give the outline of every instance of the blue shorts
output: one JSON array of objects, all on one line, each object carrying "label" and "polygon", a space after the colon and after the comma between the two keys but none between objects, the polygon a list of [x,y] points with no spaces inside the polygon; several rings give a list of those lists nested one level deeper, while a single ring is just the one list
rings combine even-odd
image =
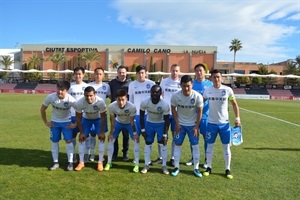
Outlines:
[{"label": "blue shorts", "polygon": [[[78,127],[77,127],[73,129],[72,130],[73,138],[76,138],[77,134],[79,131]],[[76,116],[71,116],[71,121],[74,125],[76,122]]]},{"label": "blue shorts", "polygon": [[163,136],[164,132],[164,122],[160,123],[153,123],[146,121],[145,128],[146,135],[145,139],[146,143],[151,143],[151,145],[154,141],[155,133],[157,133],[157,141],[158,143],[162,143]]},{"label": "blue shorts", "polygon": [[[141,131],[140,120],[140,115],[136,115],[134,121],[136,130],[139,135],[141,135]],[[145,124],[146,122],[147,116],[145,113],[144,118]]]},{"label": "blue shorts", "polygon": [[[95,119],[87,119],[83,117],[82,120],[82,127],[84,135],[87,137],[89,136],[89,133],[93,132],[94,135],[99,135],[101,131],[100,129],[101,125],[101,118]],[[105,128],[107,129],[107,123]],[[106,132],[105,129],[104,132]]]},{"label": "blue shorts", "polygon": [[229,123],[223,124],[216,124],[208,123],[207,128],[206,137],[206,141],[208,144],[215,143],[216,138],[219,132],[222,144],[229,144],[230,142],[230,133],[231,133],[230,129],[230,125]]},{"label": "blue shorts", "polygon": [[[93,124],[90,130],[90,132],[92,136],[96,136],[97,134],[96,129],[94,125]],[[108,127],[107,120],[104,128],[106,130],[104,132],[106,133],[108,131]],[[100,121],[100,127],[101,125],[101,119]]]},{"label": "blue shorts", "polygon": [[194,132],[193,130],[194,126],[185,126],[181,125],[181,129],[178,135],[174,135],[173,140],[173,142],[177,145],[182,145],[185,138],[186,134],[188,134],[190,144],[193,145],[198,145],[199,141],[199,136],[197,137],[194,136]]},{"label": "blue shorts", "polygon": [[71,124],[71,122],[53,122],[52,121],[53,125],[50,129],[50,140],[53,142],[59,142],[61,139],[61,133],[63,133],[63,136],[65,141],[70,140],[72,140],[72,129],[67,128],[67,125]]},{"label": "blue shorts", "polygon": [[114,128],[113,137],[116,139],[119,135],[122,130],[127,130],[130,135],[131,138],[133,138],[133,132],[132,127],[130,123],[128,124],[124,124],[120,123],[117,121],[115,121]]},{"label": "blue shorts", "polygon": [[206,133],[208,121],[207,118],[205,119],[201,119],[199,126],[199,128],[200,134],[204,135],[205,137]]}]

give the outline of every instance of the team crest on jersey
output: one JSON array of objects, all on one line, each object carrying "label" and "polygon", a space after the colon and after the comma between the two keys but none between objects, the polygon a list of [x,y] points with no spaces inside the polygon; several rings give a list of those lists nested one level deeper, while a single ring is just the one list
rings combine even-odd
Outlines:
[{"label": "team crest on jersey", "polygon": [[226,91],[224,89],[222,92],[222,96],[225,96],[226,95]]},{"label": "team crest on jersey", "polygon": [[162,111],[162,107],[157,107],[157,111],[160,111],[158,112]]},{"label": "team crest on jersey", "polygon": [[106,90],[106,86],[103,85],[102,88],[104,90]]},{"label": "team crest on jersey", "polygon": [[129,112],[128,108],[127,110],[124,111],[124,113],[128,114]]},{"label": "team crest on jersey", "polygon": [[150,84],[147,84],[146,87],[148,89],[150,89]]},{"label": "team crest on jersey", "polygon": [[190,101],[191,104],[194,104],[195,103],[195,99],[193,97]]},{"label": "team crest on jersey", "polygon": [[68,107],[69,105],[69,103],[68,102],[64,102],[64,107]]},{"label": "team crest on jersey", "polygon": [[96,105],[94,105],[93,108],[94,110],[98,110],[98,106]]}]

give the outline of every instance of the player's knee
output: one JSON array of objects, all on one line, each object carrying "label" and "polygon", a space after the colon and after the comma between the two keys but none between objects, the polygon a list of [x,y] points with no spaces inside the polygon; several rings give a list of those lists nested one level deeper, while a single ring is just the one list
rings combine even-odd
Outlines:
[{"label": "player's knee", "polygon": [[66,142],[65,140],[66,144],[72,143],[72,140],[66,140]]}]

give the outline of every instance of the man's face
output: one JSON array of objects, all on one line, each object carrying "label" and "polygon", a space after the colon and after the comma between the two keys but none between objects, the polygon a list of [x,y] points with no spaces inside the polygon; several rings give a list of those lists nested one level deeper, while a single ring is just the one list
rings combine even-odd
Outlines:
[{"label": "man's face", "polygon": [[88,104],[92,104],[94,102],[95,96],[95,95],[94,91],[90,91],[92,92],[86,92],[84,93],[85,99]]},{"label": "man's face", "polygon": [[146,71],[144,70],[140,70],[140,71],[135,74],[137,74],[137,78],[139,82],[141,82],[145,81],[146,77]]},{"label": "man's face", "polygon": [[97,72],[96,70],[94,74],[96,82],[102,82],[102,81],[104,77],[104,72],[101,70],[97,70]]},{"label": "man's face", "polygon": [[152,87],[150,93],[151,91],[151,96],[152,102],[158,102],[160,99],[160,95],[161,97],[162,92],[160,87]]},{"label": "man's face", "polygon": [[171,78],[174,80],[178,79],[180,71],[180,67],[178,66],[173,66],[171,69]]},{"label": "man's face", "polygon": [[197,81],[198,80],[203,80],[205,77],[205,73],[206,75],[204,68],[202,67],[198,67],[194,70]]},{"label": "man's face", "polygon": [[68,91],[66,89],[58,88],[57,89],[57,95],[59,99],[64,99],[66,94]]},{"label": "man's face", "polygon": [[119,68],[117,73],[118,79],[118,80],[123,82],[124,81],[126,80],[127,73],[126,69],[123,68]]},{"label": "man's face", "polygon": [[186,83],[181,83],[181,87],[182,91],[185,96],[189,96],[191,93],[193,85],[191,81],[190,81]]},{"label": "man's face", "polygon": [[126,104],[127,100],[127,96],[120,96],[122,97],[117,97],[116,100],[119,108],[124,108]]},{"label": "man's face", "polygon": [[211,81],[213,82],[214,86],[214,87],[219,88],[221,85],[222,81],[222,77],[221,73],[214,73],[213,75],[212,73]]},{"label": "man's face", "polygon": [[77,84],[79,84],[83,81],[84,75],[84,73],[80,70],[79,70],[75,72],[74,75],[75,80]]}]

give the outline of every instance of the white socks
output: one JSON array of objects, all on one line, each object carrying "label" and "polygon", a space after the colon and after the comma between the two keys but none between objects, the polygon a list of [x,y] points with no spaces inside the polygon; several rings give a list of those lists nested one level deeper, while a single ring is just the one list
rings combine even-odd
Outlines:
[{"label": "white socks", "polygon": [[66,143],[66,149],[68,160],[69,163],[73,163],[73,157],[74,151],[74,147],[72,143],[73,142],[69,143]]},{"label": "white socks", "polygon": [[149,145],[145,144],[144,149],[144,153],[145,165],[148,165],[150,161],[150,158],[152,150],[152,144]]},{"label": "white socks", "polygon": [[59,143],[57,142],[52,142],[52,151],[51,149],[53,161],[54,163],[58,163],[59,148]]},{"label": "white socks", "polygon": [[200,150],[198,144],[197,145],[193,145],[191,146],[192,148],[192,152],[194,167],[194,169],[199,169],[200,152]]},{"label": "white socks", "polygon": [[111,139],[113,140],[109,140],[107,149],[108,151],[107,155],[108,153],[108,159],[107,163],[111,163],[112,162],[112,158],[114,150],[114,145],[115,139]]},{"label": "white socks", "polygon": [[137,143],[134,139],[134,152],[135,164],[138,165],[139,165],[140,150],[140,143]]},{"label": "white socks", "polygon": [[102,162],[103,160],[105,148],[105,142],[99,140],[98,142],[98,146],[99,158],[98,162]]},{"label": "white socks", "polygon": [[223,150],[224,159],[225,163],[225,167],[227,167],[224,169],[229,169],[230,171],[231,158],[231,154],[230,145],[228,144],[222,144]]},{"label": "white socks", "polygon": [[162,158],[162,166],[166,166],[167,159],[167,155],[168,149],[167,145],[159,144]]},{"label": "white socks", "polygon": [[210,168],[212,168],[212,163],[213,153],[214,143],[210,144],[208,142],[206,152],[207,163],[207,166]]},{"label": "white socks", "polygon": [[181,146],[179,146],[175,145],[174,148],[174,160],[175,168],[179,168],[179,164],[181,155]]}]

